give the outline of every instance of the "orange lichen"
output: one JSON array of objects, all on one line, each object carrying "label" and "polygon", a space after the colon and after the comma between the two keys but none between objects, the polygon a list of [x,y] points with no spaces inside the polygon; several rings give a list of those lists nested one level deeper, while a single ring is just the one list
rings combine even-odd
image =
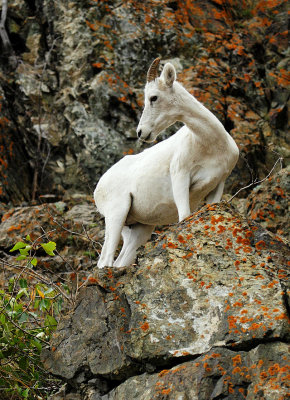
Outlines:
[{"label": "orange lichen", "polygon": [[236,328],[237,317],[232,316],[228,316],[228,321],[229,329],[233,329]]},{"label": "orange lichen", "polygon": [[140,326],[140,327],[143,331],[147,331],[149,329],[149,325],[148,322],[145,322],[145,323]]},{"label": "orange lichen", "polygon": [[171,390],[169,387],[168,389],[164,389],[162,390],[162,394],[168,394],[172,391]]},{"label": "orange lichen", "polygon": [[178,235],[178,238],[177,238],[180,243],[186,243],[186,242],[183,237],[182,235]]},{"label": "orange lichen", "polygon": [[235,307],[242,307],[243,305],[244,304],[240,301],[236,301],[233,305]]},{"label": "orange lichen", "polygon": [[89,277],[88,279],[89,283],[93,283],[91,284],[96,283],[98,282],[96,278],[92,277]]},{"label": "orange lichen", "polygon": [[232,357],[232,361],[234,366],[237,366],[237,364],[241,364],[242,361],[241,356],[242,355],[237,354],[239,355],[237,355],[234,357]]},{"label": "orange lichen", "polygon": [[167,369],[163,369],[165,370],[160,371],[158,374],[159,377],[161,377],[169,373],[171,371]]},{"label": "orange lichen", "polygon": [[218,229],[217,233],[219,233],[219,234],[224,232],[225,230],[226,232],[226,228],[222,225],[218,225]]},{"label": "orange lichen", "polygon": [[16,226],[13,225],[7,229],[7,232],[11,232],[15,230],[20,230],[21,229],[21,225],[18,225]]},{"label": "orange lichen", "polygon": [[9,217],[10,219],[11,214],[12,216],[14,212],[14,209],[11,209],[11,210],[4,214],[2,217],[1,221],[3,222],[7,220]]},{"label": "orange lichen", "polygon": [[193,254],[194,253],[190,252],[188,254],[183,256],[182,258],[186,259],[191,257]]},{"label": "orange lichen", "polygon": [[264,323],[253,323],[249,328],[249,330],[256,330],[264,325],[262,324]]},{"label": "orange lichen", "polygon": [[259,250],[260,250],[266,247],[266,245],[265,241],[261,240],[255,244],[256,249]]}]

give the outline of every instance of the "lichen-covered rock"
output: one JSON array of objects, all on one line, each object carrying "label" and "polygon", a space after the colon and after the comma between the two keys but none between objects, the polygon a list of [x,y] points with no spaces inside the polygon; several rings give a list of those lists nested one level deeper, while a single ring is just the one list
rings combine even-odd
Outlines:
[{"label": "lichen-covered rock", "polygon": [[[161,233],[156,241],[148,243],[138,258],[137,265],[122,269],[108,268],[96,270],[94,276],[89,280],[92,285],[81,291],[75,310],[63,318],[51,342],[51,349],[43,352],[42,359],[46,368],[53,373],[66,379],[72,387],[80,393],[88,393],[89,381],[95,378],[99,379],[92,389],[105,399],[120,399],[134,395],[136,399],[151,399],[155,389],[159,391],[156,398],[178,398],[178,384],[171,386],[157,375],[157,371],[183,365],[185,361],[208,359],[215,362],[209,366],[189,364],[192,373],[184,376],[184,383],[180,389],[184,396],[194,395],[201,399],[215,398],[223,393],[230,395],[232,388],[240,397],[249,390],[248,399],[253,399],[254,387],[259,387],[261,377],[255,379],[252,369],[248,378],[244,378],[242,367],[248,368],[264,345],[270,347],[278,361],[284,342],[289,339],[286,265],[289,250],[283,242],[258,225],[244,218],[230,206],[223,204],[207,206],[185,220]],[[272,368],[271,360],[264,351],[263,359],[268,368]],[[209,355],[213,351],[222,354],[222,363],[217,366],[220,360]],[[210,382],[207,388],[200,384],[203,379]],[[283,373],[278,379],[278,385],[283,386]],[[221,371],[228,371],[224,378]],[[244,361],[234,363],[231,359]],[[279,342],[276,348],[272,342]],[[160,388],[155,386],[160,381]],[[117,384],[117,389],[110,391]]]},{"label": "lichen-covered rock", "polygon": [[290,207],[289,199],[290,187],[290,167],[283,169],[263,182],[255,188],[248,197],[247,206],[247,212],[249,217],[260,224],[267,229],[278,234],[290,239],[289,225]]},{"label": "lichen-covered rock", "polygon": [[0,247],[8,249],[14,245],[16,241],[23,239],[29,234],[33,241],[41,237],[45,239],[53,237],[60,247],[67,243],[68,236],[73,233],[73,229],[79,232],[82,231],[82,226],[91,229],[97,225],[97,222],[100,217],[97,213],[94,204],[85,201],[81,204],[75,205],[68,209],[68,204],[61,202],[31,206],[12,208],[3,214],[0,226]]},{"label": "lichen-covered rock", "polygon": [[90,198],[82,196],[79,198],[71,199],[66,202],[60,202],[44,204],[36,206],[30,206],[7,209],[3,209],[3,213],[0,225],[0,249],[4,251],[3,257],[12,264],[15,262],[15,254],[8,251],[19,241],[23,241],[28,234],[34,243],[42,243],[53,240],[56,244],[56,256],[52,257],[46,255],[38,251],[37,255],[40,256],[37,268],[42,268],[43,272],[51,274],[52,279],[59,279],[59,276],[53,275],[57,272],[65,272],[74,278],[76,271],[82,271],[82,275],[86,276],[85,270],[94,266],[100,247],[99,240],[103,241],[104,233],[104,227],[103,220],[97,212],[95,207]]},{"label": "lichen-covered rock", "polygon": [[142,400],[163,399],[177,400],[181,399],[200,400],[212,400],[222,398],[234,400],[246,399],[253,400],[260,398],[267,400],[283,400],[287,395],[287,376],[289,372],[288,359],[287,354],[290,348],[286,343],[278,342],[260,344],[253,348],[249,348],[244,351],[234,351],[224,348],[216,348],[197,358],[193,361],[182,363],[175,367],[152,374],[147,373],[130,378],[113,390],[106,396],[102,396],[101,399],[112,400],[124,400],[133,398]]}]

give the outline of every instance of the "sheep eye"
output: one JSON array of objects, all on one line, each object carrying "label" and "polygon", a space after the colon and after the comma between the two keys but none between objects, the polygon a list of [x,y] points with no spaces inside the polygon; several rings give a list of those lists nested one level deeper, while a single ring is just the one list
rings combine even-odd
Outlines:
[{"label": "sheep eye", "polygon": [[150,99],[151,104],[152,103],[156,101],[158,97],[156,96],[152,96]]}]

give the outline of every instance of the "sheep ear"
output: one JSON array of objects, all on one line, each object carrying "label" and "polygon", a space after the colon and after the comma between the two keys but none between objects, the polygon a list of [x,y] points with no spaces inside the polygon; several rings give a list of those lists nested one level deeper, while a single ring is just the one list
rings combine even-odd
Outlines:
[{"label": "sheep ear", "polygon": [[160,77],[165,83],[168,87],[171,87],[176,79],[176,72],[174,66],[170,63],[166,63],[163,69],[162,73]]}]

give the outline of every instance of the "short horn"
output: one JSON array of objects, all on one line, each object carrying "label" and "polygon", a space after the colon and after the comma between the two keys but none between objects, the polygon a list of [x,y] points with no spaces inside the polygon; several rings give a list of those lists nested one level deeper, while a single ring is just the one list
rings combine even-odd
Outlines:
[{"label": "short horn", "polygon": [[158,66],[161,60],[158,56],[152,63],[147,73],[147,82],[149,82],[153,81],[157,78],[158,74]]}]

